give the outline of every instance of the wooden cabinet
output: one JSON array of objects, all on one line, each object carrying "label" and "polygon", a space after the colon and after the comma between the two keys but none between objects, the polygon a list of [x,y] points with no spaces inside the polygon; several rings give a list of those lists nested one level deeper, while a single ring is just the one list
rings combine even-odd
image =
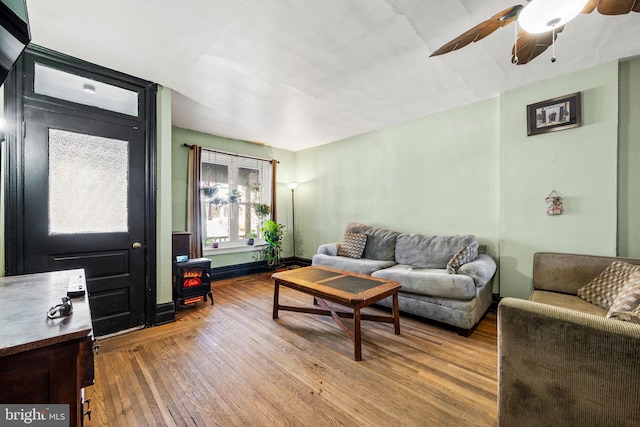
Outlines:
[{"label": "wooden cabinet", "polygon": [[69,404],[70,426],[82,425],[82,388],[92,385],[94,380],[92,328],[88,296],[72,299],[73,312],[65,317],[49,319],[47,313],[50,307],[59,304],[66,294],[68,279],[72,274],[77,274],[83,270],[61,271],[0,278],[0,299],[3,309],[0,314],[0,402],[26,404]]},{"label": "wooden cabinet", "polygon": [[186,255],[191,257],[190,244],[190,240],[191,232],[172,231],[172,262],[176,262],[176,256],[182,255]]}]

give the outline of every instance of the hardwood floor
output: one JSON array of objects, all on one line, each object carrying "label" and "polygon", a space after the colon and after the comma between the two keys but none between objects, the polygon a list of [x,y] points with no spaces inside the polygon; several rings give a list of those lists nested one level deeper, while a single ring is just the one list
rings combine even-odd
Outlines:
[{"label": "hardwood floor", "polygon": [[[497,347],[495,314],[489,312],[468,339],[440,325],[401,316],[401,335],[394,335],[392,324],[362,322],[362,362],[353,361],[353,344],[330,317],[282,311],[278,320],[272,320],[273,284],[267,273],[213,283],[215,305],[203,304],[180,310],[174,323],[100,340],[100,351],[96,358],[96,384],[86,389],[86,397],[91,398],[92,419],[85,426],[394,426],[495,426],[497,422]],[[280,287],[280,304],[311,305],[310,296]],[[362,312],[383,312],[375,307]]]}]

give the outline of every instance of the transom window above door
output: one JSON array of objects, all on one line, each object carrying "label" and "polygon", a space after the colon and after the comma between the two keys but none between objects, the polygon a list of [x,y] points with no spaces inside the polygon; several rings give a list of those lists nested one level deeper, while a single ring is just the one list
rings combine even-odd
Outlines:
[{"label": "transom window above door", "polygon": [[138,92],[133,91],[56,69],[36,62],[34,66],[34,93],[115,112],[138,117]]}]

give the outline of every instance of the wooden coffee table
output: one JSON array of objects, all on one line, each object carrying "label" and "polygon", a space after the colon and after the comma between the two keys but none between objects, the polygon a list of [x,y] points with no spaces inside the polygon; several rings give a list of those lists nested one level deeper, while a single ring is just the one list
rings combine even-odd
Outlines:
[{"label": "wooden coffee table", "polygon": [[[361,320],[375,321],[394,324],[395,334],[400,334],[398,299],[397,291],[402,287],[397,282],[334,269],[326,267],[312,266],[275,273],[271,276],[275,280],[274,292],[273,319],[278,319],[279,310],[325,315],[330,315],[340,327],[354,343],[355,357],[356,362],[362,360],[361,345]],[[309,294],[314,297],[314,304],[323,308],[293,307],[279,304],[279,286],[283,286]],[[391,295],[393,299],[392,316],[362,314],[361,309],[383,299]],[[336,311],[325,302],[330,301],[353,309],[352,313]],[[354,318],[354,328],[353,332],[345,325],[341,318]]]}]

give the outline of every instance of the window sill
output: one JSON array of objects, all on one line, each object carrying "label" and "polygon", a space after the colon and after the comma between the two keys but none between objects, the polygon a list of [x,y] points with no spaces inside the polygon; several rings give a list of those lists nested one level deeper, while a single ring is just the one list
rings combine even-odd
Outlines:
[{"label": "window sill", "polygon": [[260,251],[267,247],[266,243],[257,243],[253,245],[241,244],[227,246],[216,248],[207,247],[203,249],[203,255],[206,256],[226,254],[239,253],[251,252]]}]

